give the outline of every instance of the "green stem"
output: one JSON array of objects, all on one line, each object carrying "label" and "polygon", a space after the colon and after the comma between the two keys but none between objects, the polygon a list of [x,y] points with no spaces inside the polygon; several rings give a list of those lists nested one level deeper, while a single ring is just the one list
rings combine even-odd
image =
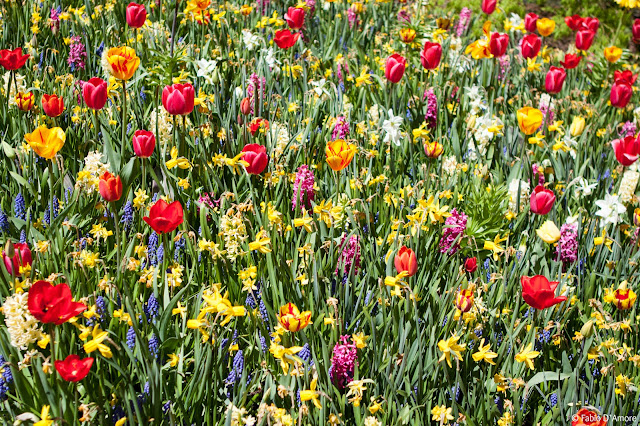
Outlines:
[{"label": "green stem", "polygon": [[116,240],[117,248],[117,279],[118,283],[121,273],[121,236],[119,226],[119,217],[118,210],[114,203],[112,203],[115,225]]},{"label": "green stem", "polygon": [[125,80],[122,81],[123,89],[123,97],[122,120],[122,129],[121,150],[120,155],[123,156],[125,152],[126,143],[127,127],[127,118],[126,114],[127,110],[126,82]]}]

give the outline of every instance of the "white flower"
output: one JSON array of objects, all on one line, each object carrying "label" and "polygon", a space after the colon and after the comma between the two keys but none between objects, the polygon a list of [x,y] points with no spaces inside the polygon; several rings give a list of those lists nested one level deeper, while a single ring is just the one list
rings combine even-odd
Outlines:
[{"label": "white flower", "polygon": [[253,34],[247,29],[243,29],[242,31],[243,41],[248,51],[251,51],[257,47],[260,46],[261,42],[261,38],[258,36]]},{"label": "white flower", "polygon": [[625,213],[626,209],[620,200],[620,197],[616,195],[606,194],[604,200],[599,200],[594,203],[601,209],[595,214],[603,219],[600,223],[601,227],[611,224],[615,225],[621,221],[621,215]]},{"label": "white flower", "polygon": [[587,180],[583,177],[579,177],[570,182],[569,186],[576,185],[574,189],[577,196],[581,193],[586,196],[591,195],[593,191],[597,186],[597,182],[590,185]]},{"label": "white flower", "polygon": [[[524,180],[514,179],[509,185],[508,192],[510,196],[509,205],[509,209],[514,212],[516,212],[517,204],[519,195],[520,201],[520,211],[523,211],[529,202],[529,198],[530,184]],[[518,188],[520,188],[520,192],[518,194]]]},{"label": "white flower", "polygon": [[211,60],[202,59],[195,62],[197,69],[197,77],[203,77],[208,84],[213,84],[213,79],[212,81],[213,73],[217,66],[217,61]]},{"label": "white flower", "polygon": [[402,116],[394,116],[393,111],[390,109],[388,112],[389,119],[384,120],[382,128],[386,133],[385,137],[383,141],[385,143],[390,141],[399,146],[402,135],[400,131],[400,127],[403,122]]},{"label": "white flower", "polygon": [[326,79],[322,78],[321,80],[317,81],[311,81],[310,84],[315,87],[312,89],[318,97],[325,96],[329,96],[329,94],[328,90],[324,87],[327,82]]},{"label": "white flower", "polygon": [[262,49],[262,54],[266,55],[264,59],[268,66],[275,72],[279,72],[280,69],[279,66],[281,62],[276,59],[275,54],[273,47],[269,47],[268,49]]}]

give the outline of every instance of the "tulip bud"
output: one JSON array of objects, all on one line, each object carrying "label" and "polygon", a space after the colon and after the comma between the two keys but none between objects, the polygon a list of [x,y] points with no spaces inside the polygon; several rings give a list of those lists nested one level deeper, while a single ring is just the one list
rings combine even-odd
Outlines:
[{"label": "tulip bud", "polygon": [[592,336],[594,332],[594,319],[591,319],[585,323],[582,327],[580,331],[580,334],[586,338],[588,338]]},{"label": "tulip bud", "polygon": [[474,301],[473,286],[464,290],[460,290],[455,300],[455,304],[458,309],[463,313],[467,312],[473,307]]},{"label": "tulip bud", "polygon": [[250,99],[249,97],[245,97],[241,102],[240,106],[240,110],[243,115],[249,115],[251,112],[251,104]]},{"label": "tulip bud", "polygon": [[586,120],[582,117],[581,116],[577,116],[573,118],[570,128],[570,133],[572,137],[576,137],[580,136],[584,132]]},{"label": "tulip bud", "polygon": [[13,258],[13,257],[15,254],[14,246],[13,244],[9,239],[6,243],[5,248],[5,250],[4,250],[8,257]]},{"label": "tulip bud", "polygon": [[477,268],[477,259],[476,257],[466,258],[464,265],[465,270],[469,273],[473,273]]}]

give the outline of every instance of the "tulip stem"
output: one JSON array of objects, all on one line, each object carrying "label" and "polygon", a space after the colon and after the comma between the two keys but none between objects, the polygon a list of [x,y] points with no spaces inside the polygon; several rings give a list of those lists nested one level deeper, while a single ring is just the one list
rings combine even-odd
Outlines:
[{"label": "tulip stem", "polygon": [[142,166],[142,189],[146,194],[146,167],[145,158],[141,158]]},{"label": "tulip stem", "polygon": [[93,114],[94,126],[96,138],[96,143],[98,143],[99,139],[99,123],[97,115],[97,110],[93,110]]},{"label": "tulip stem", "polygon": [[127,132],[126,113],[127,110],[126,81],[122,79],[123,91],[123,97],[122,122],[122,131],[121,150],[120,154],[121,156],[121,160],[125,152],[126,140],[125,142]]},{"label": "tulip stem", "polygon": [[119,226],[119,219],[118,210],[114,203],[110,203],[114,210],[113,212],[114,216],[115,227],[117,251],[116,250],[117,256],[117,280],[118,282],[121,274],[121,238]]},{"label": "tulip stem", "polygon": [[55,157],[51,159],[51,167],[49,173],[50,194],[49,217],[49,226],[53,220],[54,204],[54,182],[53,173],[54,167]]},{"label": "tulip stem", "polygon": [[12,78],[10,77],[13,75],[13,71],[11,71],[11,74],[9,79],[8,80],[6,89],[5,93],[7,101],[7,113],[10,106],[10,87]]}]

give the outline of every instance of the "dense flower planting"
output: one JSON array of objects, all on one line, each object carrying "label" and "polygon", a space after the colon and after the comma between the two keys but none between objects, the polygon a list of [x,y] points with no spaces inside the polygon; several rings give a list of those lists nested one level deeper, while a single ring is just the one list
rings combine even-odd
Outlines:
[{"label": "dense flower planting", "polygon": [[[640,147],[637,49],[640,21],[630,18],[640,1],[602,1],[610,11],[624,12],[616,30],[592,16],[538,13],[508,14],[497,0],[473,1],[460,9],[443,2],[317,0],[237,2],[202,0],[154,0],[141,3],[7,0],[0,5],[0,325],[0,418],[3,424],[68,425],[444,425],[596,425],[640,423],[640,365],[637,294],[640,278],[640,203],[638,191]],[[620,33],[627,33],[628,46],[612,45]],[[562,30],[570,36],[561,44],[553,36]]]}]

